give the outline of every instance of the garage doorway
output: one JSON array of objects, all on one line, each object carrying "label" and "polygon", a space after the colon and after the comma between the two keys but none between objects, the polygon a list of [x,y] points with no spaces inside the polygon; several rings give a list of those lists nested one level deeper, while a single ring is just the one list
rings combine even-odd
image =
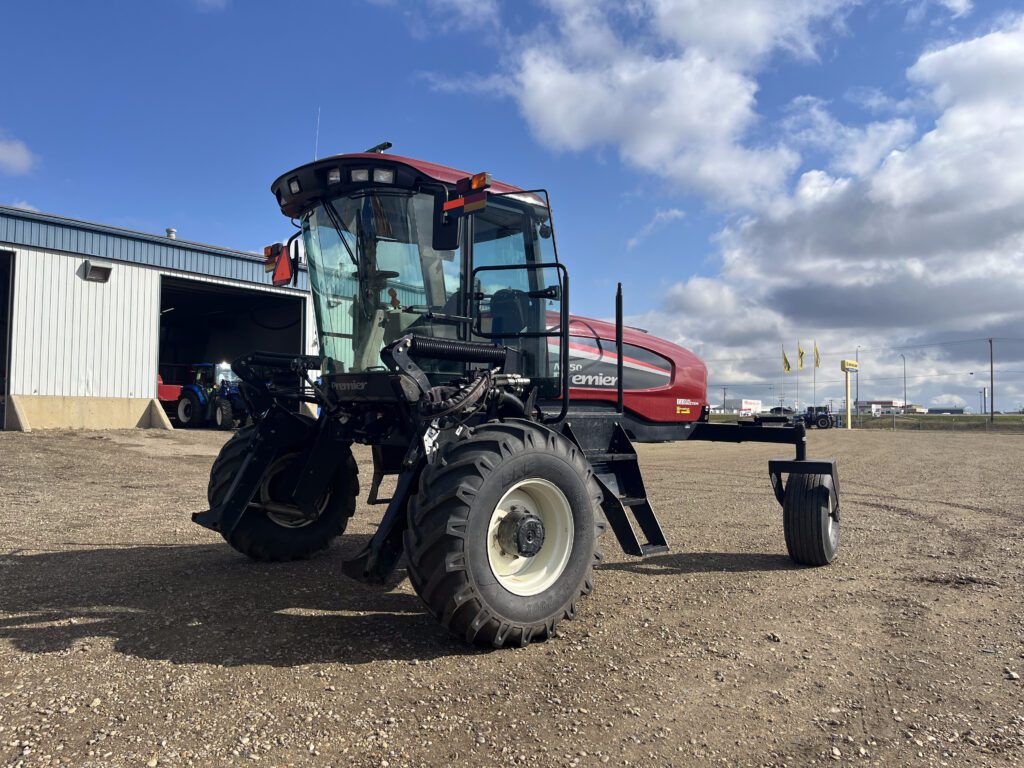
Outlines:
[{"label": "garage doorway", "polygon": [[228,362],[255,350],[299,354],[305,353],[305,315],[303,298],[273,292],[246,289],[192,280],[163,276],[161,283],[161,308],[159,338],[159,398],[169,414],[173,413],[176,389],[195,378],[190,367],[196,364]]},{"label": "garage doorway", "polygon": [[13,290],[14,252],[0,251],[0,429],[6,428],[6,414],[10,385],[10,363],[11,337],[13,322]]}]

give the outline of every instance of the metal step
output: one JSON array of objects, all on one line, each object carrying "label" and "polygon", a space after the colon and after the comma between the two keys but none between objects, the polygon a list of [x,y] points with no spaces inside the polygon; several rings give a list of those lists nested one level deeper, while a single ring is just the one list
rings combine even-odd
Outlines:
[{"label": "metal step", "polygon": [[668,544],[643,544],[641,547],[643,557],[652,555],[665,553],[670,551]]},{"label": "metal step", "polygon": [[585,452],[586,458],[592,463],[610,463],[622,461],[636,461],[637,457],[635,453],[627,453]]},{"label": "metal step", "polygon": [[608,429],[582,429],[578,436],[567,419],[562,432],[581,449],[593,468],[595,479],[603,492],[602,511],[618,541],[627,554],[639,557],[668,551],[666,539],[649,501],[635,448],[621,424],[616,421],[607,424]]}]

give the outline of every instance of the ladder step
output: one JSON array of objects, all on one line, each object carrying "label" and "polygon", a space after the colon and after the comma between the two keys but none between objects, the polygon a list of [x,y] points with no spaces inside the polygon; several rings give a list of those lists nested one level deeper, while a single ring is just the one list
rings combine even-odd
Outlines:
[{"label": "ladder step", "polygon": [[639,506],[647,502],[647,498],[638,496],[620,496],[619,499],[624,507],[630,507]]},{"label": "ladder step", "polygon": [[645,557],[651,555],[665,553],[671,550],[667,544],[643,544],[641,547],[641,556]]},{"label": "ladder step", "polygon": [[636,453],[611,453],[602,452],[598,453],[585,453],[588,460],[593,463],[598,462],[636,461]]}]

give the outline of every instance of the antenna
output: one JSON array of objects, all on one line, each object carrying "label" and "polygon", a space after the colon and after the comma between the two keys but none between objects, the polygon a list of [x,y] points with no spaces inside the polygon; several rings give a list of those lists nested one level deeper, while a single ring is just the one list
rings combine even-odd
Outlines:
[{"label": "antenna", "polygon": [[314,156],[314,161],[317,161],[320,119],[321,109],[320,105],[318,105],[317,117],[316,122],[315,133]]}]

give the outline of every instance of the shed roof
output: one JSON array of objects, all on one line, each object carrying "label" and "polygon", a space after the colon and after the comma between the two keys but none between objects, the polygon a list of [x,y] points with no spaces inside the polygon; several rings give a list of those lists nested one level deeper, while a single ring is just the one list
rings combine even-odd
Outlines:
[{"label": "shed roof", "polygon": [[[231,249],[146,233],[29,210],[0,206],[0,245],[4,244],[59,251],[108,260],[134,263],[154,267],[242,281],[267,286],[271,284],[264,271],[263,256]],[[303,268],[299,272],[297,287],[305,291],[309,288],[307,271]]]}]

